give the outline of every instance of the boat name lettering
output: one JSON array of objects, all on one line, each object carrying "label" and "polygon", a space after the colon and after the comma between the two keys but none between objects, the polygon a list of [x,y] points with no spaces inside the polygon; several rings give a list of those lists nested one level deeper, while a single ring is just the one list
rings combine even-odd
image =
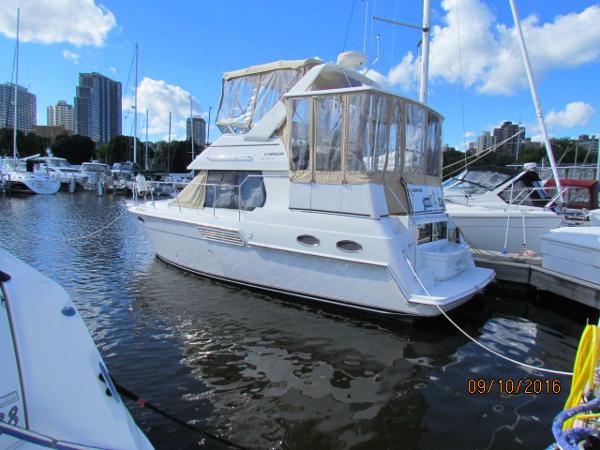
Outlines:
[{"label": "boat name lettering", "polygon": [[263,156],[264,155],[266,157],[271,157],[284,156],[284,152],[264,152]]}]

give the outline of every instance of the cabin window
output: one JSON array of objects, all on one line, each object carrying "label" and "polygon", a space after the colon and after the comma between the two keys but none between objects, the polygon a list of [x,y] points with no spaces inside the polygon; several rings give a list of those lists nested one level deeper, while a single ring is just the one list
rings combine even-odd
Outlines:
[{"label": "cabin window", "polygon": [[441,132],[440,119],[432,113],[428,113],[427,140],[427,172],[426,170],[427,175],[438,177],[440,176],[441,162]]},{"label": "cabin window", "polygon": [[346,167],[348,171],[372,173],[383,170],[385,166],[387,133],[389,127],[387,106],[389,101],[386,96],[365,93],[349,96],[349,105],[348,148]]},{"label": "cabin window", "polygon": [[390,127],[389,138],[387,142],[388,149],[387,150],[388,154],[387,169],[389,171],[401,171],[401,159],[402,143],[401,141],[403,136],[402,129],[402,103],[399,101],[394,99],[391,103],[390,120]]},{"label": "cabin window", "polygon": [[433,241],[447,239],[448,234],[447,233],[447,222],[445,221],[441,221],[439,222],[435,222],[432,227],[433,237],[432,236]]},{"label": "cabin window", "polygon": [[341,168],[342,131],[343,113],[343,101],[341,96],[324,96],[315,98],[315,165],[316,171],[325,172],[339,172]]},{"label": "cabin window", "polygon": [[291,115],[291,125],[290,146],[291,152],[290,167],[292,171],[304,171],[309,169],[310,165],[310,128],[309,124],[310,116],[309,112],[310,98],[301,98],[299,99],[294,99],[290,101]]},{"label": "cabin window", "polygon": [[423,137],[425,112],[423,108],[414,104],[407,104],[406,129],[406,140],[405,163],[405,173],[411,173],[420,174],[424,173],[424,135]]},{"label": "cabin window", "polygon": [[427,223],[418,225],[417,234],[417,244],[421,244],[447,239],[447,221],[438,221],[440,222]]},{"label": "cabin window", "polygon": [[418,225],[417,234],[417,244],[422,244],[427,243],[432,241],[432,224],[430,223],[425,223],[427,224],[422,224]]},{"label": "cabin window", "polygon": [[240,197],[240,209],[250,211],[263,206],[266,199],[266,194],[263,179],[261,172],[255,171],[240,172],[242,171],[236,173],[236,183],[239,187]]},{"label": "cabin window", "polygon": [[262,177],[260,171],[209,171],[208,173],[204,206],[212,208],[239,209],[250,211],[265,204],[266,194]]}]

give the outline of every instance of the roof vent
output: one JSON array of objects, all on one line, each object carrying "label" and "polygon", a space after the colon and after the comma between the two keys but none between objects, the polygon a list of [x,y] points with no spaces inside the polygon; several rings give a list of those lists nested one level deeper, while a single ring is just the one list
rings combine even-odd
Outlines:
[{"label": "roof vent", "polygon": [[365,65],[368,59],[364,53],[357,51],[348,51],[342,53],[338,55],[337,60],[337,64],[344,68],[354,70],[358,70],[360,67]]}]

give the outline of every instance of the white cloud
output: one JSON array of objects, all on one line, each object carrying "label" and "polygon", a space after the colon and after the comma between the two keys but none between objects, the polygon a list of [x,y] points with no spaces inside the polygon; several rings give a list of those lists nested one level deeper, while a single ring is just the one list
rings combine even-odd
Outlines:
[{"label": "white cloud", "polygon": [[[186,120],[190,115],[190,92],[178,86],[170,84],[162,80],[155,80],[144,76],[138,87],[138,122],[140,131],[145,123],[145,113],[147,108],[149,117],[148,133],[160,139],[168,139],[169,113],[172,112],[171,127],[171,140],[186,139]],[[123,98],[123,112],[130,112],[135,100],[132,94]],[[194,116],[202,114],[197,102],[193,99]]]},{"label": "white cloud", "polygon": [[48,0],[3,0],[0,4],[0,32],[10,38],[16,38],[16,13],[17,7],[21,7],[20,18],[20,40],[27,42],[37,42],[47,44],[66,42],[78,46],[87,45],[100,46],[104,44],[107,35],[116,24],[116,19],[112,12],[102,5],[96,5],[94,0],[62,0],[58,1]]},{"label": "white cloud", "polygon": [[[430,54],[430,79],[455,84],[460,83],[461,74],[465,86],[474,87],[482,93],[510,95],[526,85],[526,78],[514,27],[498,23],[489,8],[481,0],[442,0],[442,7],[445,12],[443,26],[433,26]],[[539,74],[552,69],[574,67],[600,59],[600,56],[600,5],[593,5],[580,12],[555,17],[552,22],[540,23],[537,17],[529,16],[521,22],[533,69]],[[397,66],[391,69],[386,77],[387,82],[404,90],[414,89],[419,60],[409,51]]]},{"label": "white cloud", "polygon": [[474,131],[467,131],[464,133],[464,137],[474,137],[476,135]]},{"label": "white cloud", "polygon": [[79,56],[77,53],[67,50],[63,50],[62,53],[63,57],[68,60],[72,61],[74,64],[78,64]]},{"label": "white cloud", "polygon": [[117,69],[114,67],[109,67],[108,70],[114,75],[118,74],[117,73]]},{"label": "white cloud", "polygon": [[588,124],[591,117],[594,115],[595,111],[591,105],[584,102],[573,102],[566,105],[565,109],[561,111],[550,111],[546,116],[546,122],[549,126],[553,126],[563,128],[572,128],[578,126],[584,126]]}]

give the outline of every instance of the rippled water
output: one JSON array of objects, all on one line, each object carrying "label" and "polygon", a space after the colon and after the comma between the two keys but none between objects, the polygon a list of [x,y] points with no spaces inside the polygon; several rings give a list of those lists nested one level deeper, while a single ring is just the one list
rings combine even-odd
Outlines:
[{"label": "rippled water", "polygon": [[[188,275],[157,260],[140,224],[124,211],[124,198],[62,193],[52,196],[0,197],[0,245],[62,284],[73,297],[114,377],[124,386],[175,415],[248,448],[295,448],[512,449],[540,449],[551,443],[550,423],[565,402],[570,381],[562,377],[562,392],[557,395],[468,395],[468,378],[524,378],[528,372],[492,356],[464,338],[443,319],[421,320],[414,323],[388,322],[337,311],[326,310]],[[514,358],[560,370],[570,370],[579,336],[587,317],[594,321],[596,312],[553,297],[528,298],[522,293],[506,293],[496,287],[451,314],[460,324],[486,344]],[[128,404],[136,420],[157,448],[225,448],[220,444],[204,439],[138,406]]]}]

